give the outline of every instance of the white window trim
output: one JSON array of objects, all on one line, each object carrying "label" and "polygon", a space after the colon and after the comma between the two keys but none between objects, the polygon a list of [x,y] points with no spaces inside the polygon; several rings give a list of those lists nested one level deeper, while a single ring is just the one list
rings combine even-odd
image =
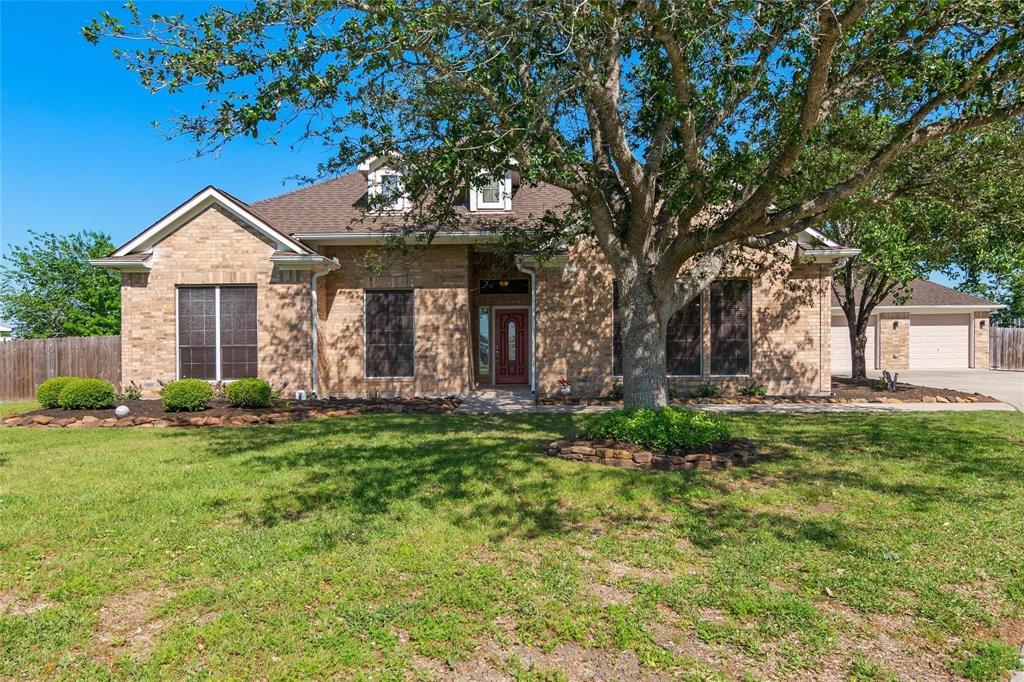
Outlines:
[{"label": "white window trim", "polygon": [[[386,176],[397,176],[401,185],[402,173],[384,165],[380,165],[368,172],[367,177],[367,188],[368,196],[371,200],[381,195],[383,190],[383,178]],[[409,198],[404,194],[399,197],[395,203],[389,206],[377,208],[377,212],[384,213],[403,212],[409,210]]]},{"label": "white window trim", "polygon": [[[415,287],[401,287],[397,288],[377,288],[363,289],[363,305],[362,316],[363,338],[363,379],[367,381],[410,381],[416,379],[417,373],[416,357],[418,348],[417,319],[417,299]],[[411,291],[413,298],[413,356],[412,360],[413,368],[412,374],[408,376],[368,376],[368,357],[366,313],[366,301],[368,292],[383,292],[385,291]]]},{"label": "white window trim", "polygon": [[175,332],[176,380],[181,380],[180,355],[180,313],[179,298],[181,289],[214,288],[215,298],[215,379],[203,379],[209,382],[223,382],[228,383],[237,379],[224,379],[222,369],[220,293],[222,287],[252,287],[257,289],[256,321],[257,339],[257,375],[259,366],[259,309],[258,300],[259,292],[258,285],[254,284],[222,285],[197,284],[175,286]]},{"label": "white window trim", "polygon": [[469,207],[471,212],[486,211],[511,211],[512,207],[512,172],[507,170],[503,177],[498,180],[499,186],[499,202],[484,202],[482,196],[482,191],[480,187],[474,185],[470,187],[469,196]]}]

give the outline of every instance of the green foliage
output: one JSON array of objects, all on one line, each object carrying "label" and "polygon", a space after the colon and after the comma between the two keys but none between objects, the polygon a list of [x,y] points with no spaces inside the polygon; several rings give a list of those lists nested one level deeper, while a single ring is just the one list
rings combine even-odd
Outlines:
[{"label": "green foliage", "polygon": [[0,318],[9,320],[17,336],[28,338],[105,335],[118,334],[120,330],[120,282],[117,276],[89,264],[88,260],[109,255],[115,248],[108,235],[98,232],[84,231],[76,234],[64,235],[31,232],[32,239],[26,246],[13,246],[0,263]]},{"label": "green foliage", "polygon": [[722,393],[721,388],[716,384],[709,381],[698,387],[694,392],[694,396],[701,398],[712,398],[719,397]]},{"label": "green foliage", "polygon": [[170,412],[193,412],[205,409],[214,395],[214,391],[208,382],[200,379],[183,379],[171,382],[164,386],[161,392],[162,403],[165,411]]},{"label": "green foliage", "polygon": [[113,385],[104,380],[93,378],[74,378],[65,384],[60,393],[58,399],[59,406],[64,409],[103,409],[113,407],[115,400],[115,391]]},{"label": "green foliage", "polygon": [[998,682],[1005,679],[1009,672],[1015,669],[1019,662],[1019,655],[1017,649],[1003,642],[995,640],[968,640],[961,648],[952,666],[953,670],[969,680],[980,682]]},{"label": "green foliage", "polygon": [[117,394],[117,401],[122,402],[132,400],[139,400],[142,396],[141,387],[132,381],[122,387],[121,392]]},{"label": "green foliage", "polygon": [[270,407],[272,399],[272,390],[269,382],[256,378],[244,378],[227,383],[225,387],[225,394],[229,404],[235,407],[252,408]]},{"label": "green foliage", "polygon": [[744,387],[739,390],[740,395],[751,397],[763,397],[767,395],[767,389],[764,384],[753,382],[752,383]]},{"label": "green foliage", "polygon": [[36,399],[43,408],[55,408],[59,407],[59,398],[62,391],[68,384],[76,380],[78,377],[55,377],[42,382],[36,390]]},{"label": "green foliage", "polygon": [[729,438],[729,431],[719,418],[707,413],[693,410],[666,407],[657,410],[647,409],[627,409],[605,412],[589,420],[584,426],[583,433],[590,438],[609,438],[647,447],[665,450],[674,447],[693,447],[707,444]]}]

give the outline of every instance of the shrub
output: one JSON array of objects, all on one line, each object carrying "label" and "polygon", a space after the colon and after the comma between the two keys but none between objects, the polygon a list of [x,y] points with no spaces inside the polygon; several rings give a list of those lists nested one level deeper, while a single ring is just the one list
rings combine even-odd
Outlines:
[{"label": "shrub", "polygon": [[131,400],[140,400],[142,395],[141,391],[141,387],[133,381],[122,387],[121,392],[117,394],[117,400],[120,402]]},{"label": "shrub", "polygon": [[696,447],[729,438],[728,428],[716,417],[700,411],[666,407],[658,410],[646,409],[613,410],[593,417],[584,427],[584,436],[590,438],[607,438],[632,443],[640,446],[664,450],[676,447]]},{"label": "shrub", "polygon": [[712,398],[720,396],[722,392],[719,386],[711,382],[707,382],[696,389],[694,394],[696,397],[707,398]]},{"label": "shrub", "polygon": [[161,392],[163,407],[166,412],[189,412],[198,411],[206,408],[214,393],[213,389],[206,381],[199,379],[184,379],[168,383]]},{"label": "shrub", "polygon": [[753,397],[765,397],[767,394],[767,388],[762,384],[752,383],[738,391],[741,395]]},{"label": "shrub", "polygon": [[59,408],[59,396],[63,389],[70,383],[78,380],[78,377],[54,377],[43,382],[39,385],[36,391],[36,399],[43,408]]},{"label": "shrub", "polygon": [[255,378],[246,378],[234,381],[226,385],[225,391],[228,402],[232,407],[253,408],[270,407],[272,398],[272,390],[269,382]]},{"label": "shrub", "polygon": [[61,391],[58,400],[60,407],[67,409],[101,409],[113,407],[116,395],[113,385],[104,380],[92,378],[80,378],[68,382]]}]

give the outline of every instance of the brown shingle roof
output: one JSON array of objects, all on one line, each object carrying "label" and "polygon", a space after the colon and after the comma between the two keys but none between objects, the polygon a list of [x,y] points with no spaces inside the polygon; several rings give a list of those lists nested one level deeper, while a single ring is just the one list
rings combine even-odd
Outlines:
[{"label": "brown shingle roof", "polygon": [[[288,234],[348,232],[378,232],[398,229],[402,221],[396,216],[366,214],[360,207],[366,203],[367,183],[365,176],[358,171],[337,178],[249,204],[249,208],[280,230]],[[455,210],[464,217],[469,228],[475,225],[484,230],[489,221],[509,219],[526,224],[538,221],[548,209],[555,212],[564,211],[572,199],[567,191],[546,183],[534,185],[521,185],[512,196],[512,212],[497,211],[472,213],[461,202]]]},{"label": "brown shingle roof", "polygon": [[[997,305],[983,298],[962,292],[928,280],[916,279],[911,282],[909,299],[901,303],[897,302],[890,294],[878,305],[885,306],[909,305],[920,306],[941,306],[945,305],[956,306],[960,305],[989,306]],[[832,306],[840,306],[839,301],[833,291],[832,298]]]}]

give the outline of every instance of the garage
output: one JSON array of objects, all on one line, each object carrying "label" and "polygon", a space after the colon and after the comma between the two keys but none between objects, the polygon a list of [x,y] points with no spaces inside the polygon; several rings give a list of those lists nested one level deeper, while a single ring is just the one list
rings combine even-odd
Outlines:
[{"label": "garage", "polygon": [[[845,315],[841,314],[837,315],[833,314],[832,318],[831,341],[832,345],[831,366],[832,374],[847,376],[851,375],[852,363],[852,358],[848,327]],[[876,343],[875,338],[875,319],[873,316],[866,331],[867,341],[865,350],[866,362],[866,369],[870,370],[875,368]]]},{"label": "garage", "polygon": [[914,369],[967,369],[970,365],[970,314],[910,314],[909,351],[909,368]]}]

